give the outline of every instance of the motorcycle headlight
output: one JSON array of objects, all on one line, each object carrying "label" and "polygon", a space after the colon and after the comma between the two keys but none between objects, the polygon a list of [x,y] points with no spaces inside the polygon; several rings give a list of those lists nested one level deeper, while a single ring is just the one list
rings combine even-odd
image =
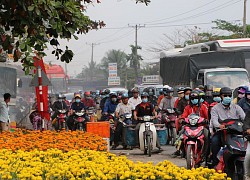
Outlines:
[{"label": "motorcycle headlight", "polygon": [[194,126],[195,125],[196,125],[199,119],[199,117],[198,116],[194,116],[190,118],[189,119],[190,125]]},{"label": "motorcycle headlight", "polygon": [[126,119],[130,119],[132,116],[132,114],[126,114],[125,117]]}]

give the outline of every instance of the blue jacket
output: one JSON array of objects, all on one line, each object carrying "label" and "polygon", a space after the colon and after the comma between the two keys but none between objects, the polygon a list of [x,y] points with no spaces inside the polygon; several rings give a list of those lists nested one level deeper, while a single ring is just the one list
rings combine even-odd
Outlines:
[{"label": "blue jacket", "polygon": [[250,111],[250,104],[245,97],[241,99],[240,99],[238,103],[238,104],[244,111],[246,113]]},{"label": "blue jacket", "polygon": [[106,112],[110,114],[110,113],[114,113],[116,109],[117,105],[116,101],[115,103],[111,102],[112,101],[108,98],[105,103],[103,112],[105,113]]}]

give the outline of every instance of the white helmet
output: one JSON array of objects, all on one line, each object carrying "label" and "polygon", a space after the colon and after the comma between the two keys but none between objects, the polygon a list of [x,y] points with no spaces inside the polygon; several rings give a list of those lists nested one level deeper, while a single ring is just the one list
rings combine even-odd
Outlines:
[{"label": "white helmet", "polygon": [[166,85],[164,85],[163,88],[166,89],[170,88],[170,86]]}]

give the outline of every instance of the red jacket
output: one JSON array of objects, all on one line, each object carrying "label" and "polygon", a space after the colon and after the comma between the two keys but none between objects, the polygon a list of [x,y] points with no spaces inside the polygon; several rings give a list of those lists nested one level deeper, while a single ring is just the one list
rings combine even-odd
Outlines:
[{"label": "red jacket", "polygon": [[178,103],[180,99],[178,98],[177,98],[174,104],[174,108],[177,108]]},{"label": "red jacket", "polygon": [[[187,105],[184,110],[183,114],[182,114],[181,118],[187,118],[190,114],[195,113],[197,112],[198,108],[198,106],[195,106]],[[202,104],[200,108],[200,113],[199,111],[200,116],[208,120],[208,107],[207,109],[206,105]]]},{"label": "red jacket", "polygon": [[93,99],[89,99],[83,98],[82,101],[85,107],[95,107],[95,103]]}]

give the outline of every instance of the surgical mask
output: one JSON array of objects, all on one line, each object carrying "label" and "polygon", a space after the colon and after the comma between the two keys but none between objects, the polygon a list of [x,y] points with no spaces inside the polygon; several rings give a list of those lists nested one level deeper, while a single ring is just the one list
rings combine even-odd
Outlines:
[{"label": "surgical mask", "polygon": [[175,93],[171,92],[170,91],[169,96],[173,96],[173,94]]},{"label": "surgical mask", "polygon": [[142,101],[143,103],[147,103],[148,102],[148,98],[143,98]]},{"label": "surgical mask", "polygon": [[200,102],[203,103],[204,101],[203,97],[202,99],[201,97]]},{"label": "surgical mask", "polygon": [[79,99],[74,100],[78,103],[80,103],[82,101]]},{"label": "surgical mask", "polygon": [[222,101],[222,104],[225,105],[230,105],[230,104],[232,100],[232,98],[230,97],[224,97]]},{"label": "surgical mask", "polygon": [[220,103],[221,101],[221,97],[215,97],[214,96],[213,101]]},{"label": "surgical mask", "polygon": [[111,99],[112,102],[116,102],[117,100],[117,98],[111,98]]},{"label": "surgical mask", "polygon": [[183,95],[185,94],[182,93],[178,94],[179,99],[180,98],[183,98],[185,96]]},{"label": "surgical mask", "polygon": [[246,96],[244,95],[246,94],[238,94],[238,96],[240,99]]},{"label": "surgical mask", "polygon": [[188,100],[189,100],[189,95],[185,95],[185,99]]},{"label": "surgical mask", "polygon": [[198,103],[198,99],[192,99],[191,102],[193,105],[197,105]]}]

